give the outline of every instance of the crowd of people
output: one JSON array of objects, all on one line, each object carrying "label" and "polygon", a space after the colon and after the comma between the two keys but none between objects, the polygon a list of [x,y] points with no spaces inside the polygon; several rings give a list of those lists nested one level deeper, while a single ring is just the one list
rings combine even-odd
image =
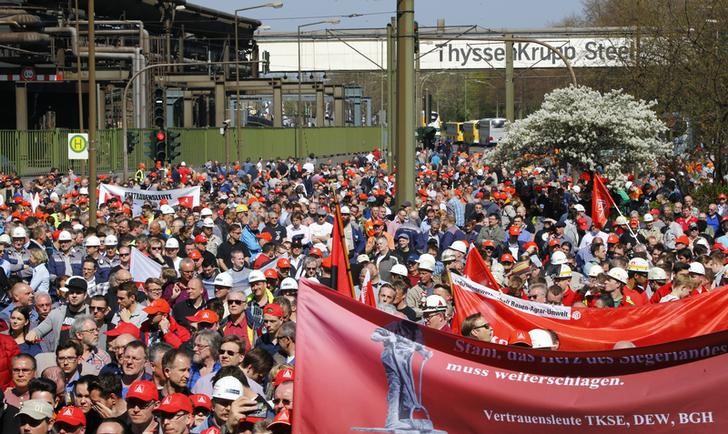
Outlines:
[{"label": "crowd of people", "polygon": [[[0,175],[0,293],[4,297],[0,325],[0,380],[5,405],[0,420],[6,432],[58,433],[288,433],[295,422],[293,406],[298,280],[307,277],[331,288],[334,204],[339,203],[346,248],[357,295],[364,281],[371,283],[379,309],[427,326],[485,341],[493,340],[492,327],[481,314],[470,311],[460,330],[450,328],[454,312],[450,273],[463,274],[468,253],[478,252],[493,274],[493,285],[513,296],[541,303],[600,308],[615,308],[665,302],[703,294],[723,284],[728,243],[728,201],[723,193],[703,210],[669,173],[630,174],[627,184],[611,190],[618,207],[604,227],[593,223],[591,213],[591,173],[567,173],[553,167],[493,168],[481,156],[441,144],[435,149],[420,149],[417,154],[417,197],[396,204],[394,175],[378,149],[338,163],[316,159],[243,162],[226,166],[213,161],[196,170],[183,163],[138,170],[130,181],[103,174],[98,182],[142,190],[164,190],[200,185],[201,205],[144,203],[137,214],[132,198],[106,198],[90,221],[88,178],[56,171],[31,179]],[[547,329],[515,332],[509,344],[558,349],[558,336]],[[160,275],[136,281],[131,256],[140,255],[160,265]]]}]

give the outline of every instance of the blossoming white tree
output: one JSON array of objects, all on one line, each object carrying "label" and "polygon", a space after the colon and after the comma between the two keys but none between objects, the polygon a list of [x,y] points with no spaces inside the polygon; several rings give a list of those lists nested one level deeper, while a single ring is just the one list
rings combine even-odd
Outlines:
[{"label": "blossoming white tree", "polygon": [[529,116],[510,125],[504,137],[495,149],[484,157],[494,163],[518,167],[543,165],[546,159],[562,167],[569,163],[576,170],[600,170],[613,180],[623,179],[625,173],[654,168],[658,159],[667,156],[671,150],[671,145],[660,139],[660,134],[667,128],[651,108],[657,103],[636,99],[620,90],[613,90],[604,94],[584,86],[572,86],[555,90],[546,95],[540,109]]}]

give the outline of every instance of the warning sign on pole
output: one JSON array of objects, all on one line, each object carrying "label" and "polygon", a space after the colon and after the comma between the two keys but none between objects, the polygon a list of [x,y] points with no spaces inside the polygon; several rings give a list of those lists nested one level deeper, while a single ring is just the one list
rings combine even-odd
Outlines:
[{"label": "warning sign on pole", "polygon": [[84,133],[68,133],[68,159],[73,160],[88,160],[88,134]]}]

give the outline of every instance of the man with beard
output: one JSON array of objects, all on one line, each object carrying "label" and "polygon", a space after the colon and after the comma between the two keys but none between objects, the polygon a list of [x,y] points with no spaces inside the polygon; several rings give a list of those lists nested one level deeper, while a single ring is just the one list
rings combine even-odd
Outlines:
[{"label": "man with beard", "polygon": [[99,330],[93,316],[88,314],[77,316],[72,326],[70,335],[77,341],[81,343],[83,347],[82,362],[94,367],[95,375],[99,372],[101,368],[111,362],[109,354],[98,349],[99,335]]},{"label": "man with beard", "polygon": [[142,380],[137,380],[130,385],[126,398],[128,416],[131,423],[131,433],[136,434],[150,433],[158,431],[158,422],[154,419],[153,410],[157,406],[159,399],[159,394],[154,382]]},{"label": "man with beard", "polygon": [[213,375],[219,370],[221,366],[218,360],[221,341],[221,337],[218,332],[208,329],[202,329],[196,333],[194,337],[193,354],[193,364],[190,373],[190,377],[188,387],[193,390],[196,382],[202,378],[209,375]]},{"label": "man with beard", "polygon": [[88,314],[88,307],[85,302],[87,295],[87,282],[81,277],[73,276],[67,280],[66,287],[68,290],[68,304],[52,311],[47,318],[26,334],[26,341],[30,342],[34,342],[49,335],[48,342],[49,347],[55,349],[59,342],[70,337],[69,333],[71,326],[77,316],[84,314]]}]

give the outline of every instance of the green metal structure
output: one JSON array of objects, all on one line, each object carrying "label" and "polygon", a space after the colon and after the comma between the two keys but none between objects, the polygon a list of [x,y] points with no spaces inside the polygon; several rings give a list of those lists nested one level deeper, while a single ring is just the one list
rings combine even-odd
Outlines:
[{"label": "green metal structure", "polygon": [[[21,176],[32,176],[46,173],[53,167],[63,171],[71,169],[80,174],[87,174],[87,163],[83,161],[68,161],[67,134],[75,131],[60,129],[35,131],[0,130],[0,172],[15,172]],[[370,127],[344,127],[304,128],[301,155],[306,156],[312,153],[317,156],[368,152],[381,146],[381,127]],[[267,159],[284,158],[294,155],[295,128],[241,128],[242,157],[255,161],[259,158]],[[225,158],[224,139],[217,128],[168,129],[172,132],[180,133],[181,156],[176,162],[184,161],[189,165],[200,165],[209,160],[216,160],[223,163]],[[97,166],[99,172],[121,172],[123,161],[123,142],[121,129],[97,130]],[[146,154],[151,129],[140,130],[130,129],[131,133],[138,134],[140,141],[129,156],[130,167],[133,171],[139,162],[144,162],[149,167],[153,162]],[[235,130],[228,131],[231,143],[236,143]]]}]

